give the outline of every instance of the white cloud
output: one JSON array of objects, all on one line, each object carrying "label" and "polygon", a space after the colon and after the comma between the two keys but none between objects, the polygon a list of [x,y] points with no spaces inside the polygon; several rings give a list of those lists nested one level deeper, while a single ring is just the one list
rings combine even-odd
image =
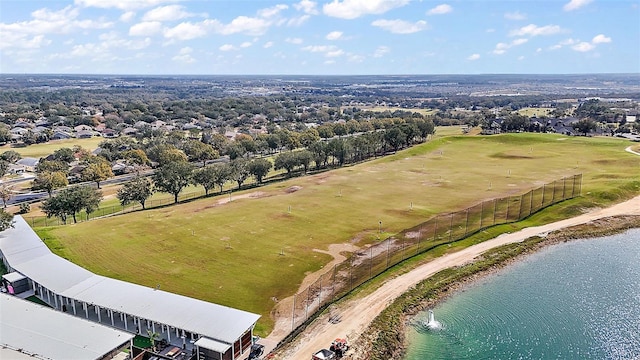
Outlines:
[{"label": "white cloud", "polygon": [[161,4],[168,3],[174,3],[181,0],[75,0],[74,4],[86,7],[109,8],[115,8],[127,11],[132,10],[152,7],[157,6]]},{"label": "white cloud", "polygon": [[270,18],[278,16],[281,12],[281,11],[285,10],[289,8],[288,5],[280,4],[279,4],[272,7],[259,10],[258,15],[264,18]]},{"label": "white cloud", "polygon": [[528,42],[528,39],[524,38],[521,38],[513,40],[511,44],[512,46],[516,46],[524,44],[524,43]]},{"label": "white cloud", "polygon": [[193,51],[193,49],[189,47],[183,47],[185,48],[181,48],[178,54],[172,58],[173,61],[180,62],[188,64],[196,62],[195,58],[192,57],[191,54]]},{"label": "white cloud", "polygon": [[169,39],[174,40],[188,40],[196,38],[205,36],[207,33],[207,27],[205,23],[198,23],[184,22],[179,24],[172,28],[164,29],[164,36]]},{"label": "white cloud", "polygon": [[486,29],[485,32],[488,33],[494,33],[496,30],[492,28],[488,28],[490,29]]},{"label": "white cloud", "polygon": [[[23,34],[5,34],[0,31],[0,51],[8,48],[29,49],[36,49],[50,44],[52,42],[49,40],[44,38],[44,35],[36,35],[30,38]],[[11,36],[15,36],[12,39]]]},{"label": "white cloud", "polygon": [[594,0],[571,0],[570,2],[564,5],[563,9],[566,11],[572,11],[580,8],[592,2]]},{"label": "white cloud", "polygon": [[528,42],[528,39],[524,38],[519,38],[514,40],[510,43],[504,43],[502,42],[498,43],[493,51],[493,53],[497,55],[501,55],[505,53],[507,49],[524,44]]},{"label": "white cloud", "polygon": [[612,41],[610,37],[606,37],[606,36],[602,34],[598,34],[600,35],[596,35],[592,40],[592,43],[595,44],[605,43],[609,43]]},{"label": "white cloud", "polygon": [[302,50],[314,53],[323,53],[325,57],[333,58],[342,56],[346,53],[341,49],[333,45],[317,45],[311,46],[302,47]]},{"label": "white cloud", "polygon": [[475,53],[473,54],[466,58],[468,59],[466,60],[473,61],[480,59],[480,54]]},{"label": "white cloud", "polygon": [[221,51],[225,51],[223,52],[229,51],[236,50],[236,47],[231,44],[225,44],[219,47],[220,52]]},{"label": "white cloud", "polygon": [[390,10],[407,5],[411,0],[334,0],[330,3],[328,3],[323,6],[323,11],[326,16],[348,19],[354,19],[365,15],[376,14],[382,14]]},{"label": "white cloud", "polygon": [[79,13],[79,9],[68,6],[60,10],[54,11],[44,8],[36,10],[31,13],[32,20],[10,23],[0,23],[0,42],[3,49],[14,47],[23,49],[40,47],[50,43],[46,36],[54,34],[69,34],[81,30],[88,30],[105,29],[113,26],[113,22],[106,21],[102,19],[98,20],[78,19]]},{"label": "white cloud", "polygon": [[561,27],[557,25],[552,25],[540,26],[540,27],[534,24],[530,24],[515,30],[513,30],[508,34],[511,36],[536,36],[551,35],[559,33],[563,31]]},{"label": "white cloud", "polygon": [[449,13],[453,11],[453,9],[450,5],[446,4],[441,4],[431,9],[427,12],[427,15],[438,15],[445,14]]},{"label": "white cloud", "polygon": [[135,17],[136,13],[132,11],[126,11],[128,12],[124,12],[119,18],[120,21],[125,22],[130,22]]},{"label": "white cloud", "polygon": [[303,24],[308,20],[309,20],[311,16],[307,14],[296,17],[294,17],[290,18],[287,22],[287,26],[293,27],[297,27],[302,25]]},{"label": "white cloud", "polygon": [[285,41],[292,44],[301,44],[303,43],[303,39],[299,38],[286,38]]},{"label": "white cloud", "polygon": [[366,59],[364,56],[355,54],[349,54],[348,56],[348,60],[349,62],[358,63],[362,63]]},{"label": "white cloud", "polygon": [[271,48],[274,44],[274,42],[270,41],[266,42],[263,46],[263,48],[268,49],[266,48]]},{"label": "white cloud", "polygon": [[572,46],[572,49],[579,52],[587,52],[593,50],[595,47],[596,46],[592,44],[587,42],[581,42]]},{"label": "white cloud", "polygon": [[516,12],[509,12],[504,14],[504,18],[510,20],[518,21],[519,20],[524,20],[527,18],[525,14],[520,13],[519,11],[514,11]]},{"label": "white cloud", "polygon": [[373,56],[377,58],[382,57],[389,53],[390,52],[390,48],[386,46],[379,46],[375,51],[373,55]]},{"label": "white cloud", "polygon": [[577,43],[577,41],[571,38],[569,38],[562,41],[557,44],[550,47],[549,49],[552,50],[556,50],[561,48],[565,46],[573,45],[573,44]]},{"label": "white cloud", "polygon": [[343,34],[341,31],[332,31],[326,35],[326,39],[329,40],[337,40],[341,38]]},{"label": "white cloud", "polygon": [[196,15],[185,11],[184,6],[178,5],[168,5],[166,6],[158,7],[151,10],[144,14],[142,21],[157,21],[161,22],[168,21],[172,21],[194,16]]},{"label": "white cloud", "polygon": [[136,24],[130,27],[129,32],[129,36],[151,36],[161,32],[162,30],[162,23],[155,21],[150,22],[144,22]]},{"label": "white cloud", "polygon": [[427,24],[426,21],[418,21],[413,23],[398,19],[394,20],[379,19],[372,22],[371,25],[375,26],[395,34],[409,34],[418,32],[423,30],[427,28]]},{"label": "white cloud", "polygon": [[120,54],[123,50],[140,50],[148,47],[152,43],[150,38],[138,39],[126,39],[120,38],[116,32],[110,32],[99,35],[100,43],[89,43],[74,45],[71,51],[63,56],[68,57],[93,57],[94,61],[100,60],[101,61],[112,59],[117,59],[119,58],[110,52],[114,50]]},{"label": "white cloud", "polygon": [[293,6],[296,10],[301,11],[307,14],[314,15],[318,14],[318,11],[316,7],[317,3],[313,1],[307,0],[303,0],[298,3],[293,5]]},{"label": "white cloud", "polygon": [[334,51],[338,48],[332,45],[308,45],[310,46],[303,47],[302,50],[315,53],[318,52],[324,53]]},{"label": "white cloud", "polygon": [[524,60],[525,58],[525,56],[519,56],[517,59],[520,61]]},{"label": "white cloud", "polygon": [[270,22],[264,19],[244,16],[239,16],[234,19],[228,24],[222,27],[219,32],[222,34],[227,35],[238,33],[244,33],[242,34],[257,36],[262,35],[266,32],[270,25]]},{"label": "white cloud", "polygon": [[324,63],[324,64],[329,65],[335,64],[337,62],[334,60],[326,60]]},{"label": "white cloud", "polygon": [[247,48],[252,46],[252,43],[247,41],[248,42],[244,42],[240,44],[240,47],[243,48]]}]

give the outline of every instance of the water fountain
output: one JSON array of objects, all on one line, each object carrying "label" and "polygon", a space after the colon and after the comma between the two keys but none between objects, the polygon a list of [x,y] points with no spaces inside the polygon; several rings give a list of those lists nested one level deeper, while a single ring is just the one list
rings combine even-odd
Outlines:
[{"label": "water fountain", "polygon": [[438,330],[442,327],[440,322],[436,320],[435,319],[434,313],[432,310],[428,310],[429,316],[426,326],[429,330]]}]

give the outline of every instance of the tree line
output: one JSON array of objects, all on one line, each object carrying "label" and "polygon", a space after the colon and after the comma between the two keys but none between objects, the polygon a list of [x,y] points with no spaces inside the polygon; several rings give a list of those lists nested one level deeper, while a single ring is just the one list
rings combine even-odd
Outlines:
[{"label": "tree line", "polygon": [[[156,191],[171,194],[176,204],[183,189],[190,185],[203,186],[206,196],[217,187],[222,194],[225,184],[233,181],[240,190],[249,178],[253,178],[257,185],[261,185],[272,169],[286,171],[286,176],[290,177],[297,173],[305,174],[312,169],[318,170],[337,167],[379,156],[425,141],[435,131],[433,124],[404,122],[393,125],[386,129],[314,141],[304,148],[285,149],[270,159],[266,157],[246,156],[238,156],[227,161],[209,163],[205,160],[216,156],[216,152],[208,152],[207,156],[200,157],[193,155],[201,153],[192,148],[203,146],[187,141],[179,148],[166,139],[148,145],[146,152],[139,149],[113,147],[110,154],[120,150],[122,156],[132,160],[138,166],[137,175],[118,190],[117,197],[122,206],[132,203],[139,203],[144,210],[146,202]],[[61,163],[59,154],[37,165],[39,170],[34,184],[46,188],[50,195],[43,203],[42,209],[48,217],[60,217],[65,224],[70,216],[76,222],[76,215],[83,210],[88,214],[96,210],[103,195],[98,186],[80,185],[67,187],[53,195],[53,189],[65,183],[63,168],[54,166]],[[152,160],[158,164],[149,178],[141,173],[142,166]],[[96,176],[92,181],[99,183]]]}]

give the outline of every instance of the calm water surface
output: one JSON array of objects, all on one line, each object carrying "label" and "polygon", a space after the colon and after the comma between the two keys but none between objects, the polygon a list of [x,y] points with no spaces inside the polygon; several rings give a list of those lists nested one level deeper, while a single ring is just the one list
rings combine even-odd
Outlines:
[{"label": "calm water surface", "polygon": [[640,230],[633,230],[624,234],[596,239],[575,241],[551,246],[467,288],[434,308],[435,319],[443,325],[440,331],[429,330],[424,324],[428,316],[426,312],[417,316],[408,332],[410,344],[405,360],[440,359],[640,359]]}]

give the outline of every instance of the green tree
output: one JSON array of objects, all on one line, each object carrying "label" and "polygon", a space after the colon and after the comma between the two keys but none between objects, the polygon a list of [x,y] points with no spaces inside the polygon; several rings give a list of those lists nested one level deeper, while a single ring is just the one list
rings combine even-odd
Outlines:
[{"label": "green tree", "polygon": [[238,189],[240,189],[245,180],[250,176],[248,165],[248,160],[240,158],[232,160],[230,164],[231,171],[230,176],[233,180],[237,182],[238,186]]},{"label": "green tree", "polygon": [[147,200],[153,193],[153,188],[152,184],[150,180],[141,176],[137,176],[130,181],[124,184],[123,187],[118,190],[117,197],[119,200],[121,205],[124,206],[134,201],[139,202],[143,209],[145,209],[145,204]]},{"label": "green tree", "polygon": [[91,181],[96,182],[97,188],[100,189],[100,182],[114,176],[112,169],[110,164],[104,157],[93,156],[85,161],[86,167],[82,170],[81,175],[83,181]]},{"label": "green tree", "polygon": [[0,231],[3,231],[11,227],[13,227],[13,215],[9,213],[7,213],[4,209],[0,209]]},{"label": "green tree", "polygon": [[13,150],[8,150],[0,154],[0,159],[4,160],[10,163],[14,163],[21,159],[22,157],[19,153]]},{"label": "green tree", "polygon": [[407,136],[401,129],[396,126],[392,127],[392,128],[385,130],[384,137],[385,143],[392,147],[396,153],[402,145],[406,143]]},{"label": "green tree", "polygon": [[64,162],[64,163],[69,164],[74,161],[75,161],[74,152],[71,148],[68,148],[64,147],[54,151],[51,158],[53,160]]},{"label": "green tree", "polygon": [[184,145],[184,150],[189,160],[193,162],[198,161],[202,162],[203,166],[206,165],[206,161],[215,159],[219,157],[219,153],[210,145],[204,143],[198,140],[190,140]]},{"label": "green tree", "polygon": [[318,141],[313,143],[308,146],[308,150],[313,154],[313,161],[314,159],[316,169],[318,169],[322,166],[326,166],[327,164],[329,155],[327,150],[327,142],[323,141]]},{"label": "green tree", "polygon": [[[206,166],[202,168],[198,169],[194,172],[193,179],[196,184],[202,185],[205,190],[205,194],[208,195],[210,190],[214,188],[218,183],[217,172],[220,170],[214,165],[212,166]],[[226,182],[226,180],[222,183]]]},{"label": "green tree", "polygon": [[10,164],[8,161],[1,159],[0,160],[0,178],[7,174]]},{"label": "green tree", "polygon": [[147,152],[147,155],[149,159],[156,162],[161,166],[174,162],[184,162],[188,160],[186,154],[174,146],[169,144],[161,144],[150,147]]},{"label": "green tree", "polygon": [[66,176],[69,170],[69,165],[63,161],[55,160],[41,160],[36,167],[36,173],[49,172],[62,172]]},{"label": "green tree", "polygon": [[155,188],[162,192],[171,193],[174,197],[174,203],[178,203],[178,196],[182,189],[191,183],[194,167],[193,165],[185,161],[178,161],[176,162],[170,162],[163,165],[157,169],[153,176]]},{"label": "green tree", "polygon": [[573,128],[581,133],[585,136],[589,133],[595,130],[597,126],[596,122],[590,119],[583,119],[573,124]]},{"label": "green tree", "polygon": [[0,124],[0,143],[4,143],[3,144],[8,142],[11,141],[11,135],[10,130],[8,126],[4,124]]},{"label": "green tree", "polygon": [[261,184],[265,176],[266,176],[273,166],[271,162],[266,159],[262,158],[260,159],[255,159],[249,162],[248,166],[248,170],[250,174],[254,176],[257,182],[257,183]]},{"label": "green tree", "polygon": [[83,210],[87,213],[87,216],[98,208],[99,203],[102,199],[102,192],[88,185],[80,185],[66,188],[43,202],[42,209],[48,217],[57,216],[61,218],[66,225],[68,215],[72,215],[75,224],[77,221],[77,214]]},{"label": "green tree", "polygon": [[11,187],[7,186],[6,184],[2,184],[0,187],[0,200],[2,200],[3,204],[3,208],[7,209],[6,208],[8,203],[12,196],[12,191]]},{"label": "green tree", "polygon": [[274,163],[274,167],[276,170],[283,169],[287,170],[287,175],[290,177],[294,168],[295,168],[298,163],[296,158],[293,152],[283,152],[276,156]]},{"label": "green tree", "polygon": [[38,172],[35,178],[32,183],[32,188],[35,190],[46,190],[50,198],[52,196],[53,190],[67,186],[68,184],[66,173],[59,171],[45,171],[43,172]]},{"label": "green tree", "polygon": [[305,173],[308,171],[310,164],[313,159],[313,155],[310,151],[305,149],[306,150],[296,151],[295,154],[295,158],[297,162],[297,164],[303,167]]}]

